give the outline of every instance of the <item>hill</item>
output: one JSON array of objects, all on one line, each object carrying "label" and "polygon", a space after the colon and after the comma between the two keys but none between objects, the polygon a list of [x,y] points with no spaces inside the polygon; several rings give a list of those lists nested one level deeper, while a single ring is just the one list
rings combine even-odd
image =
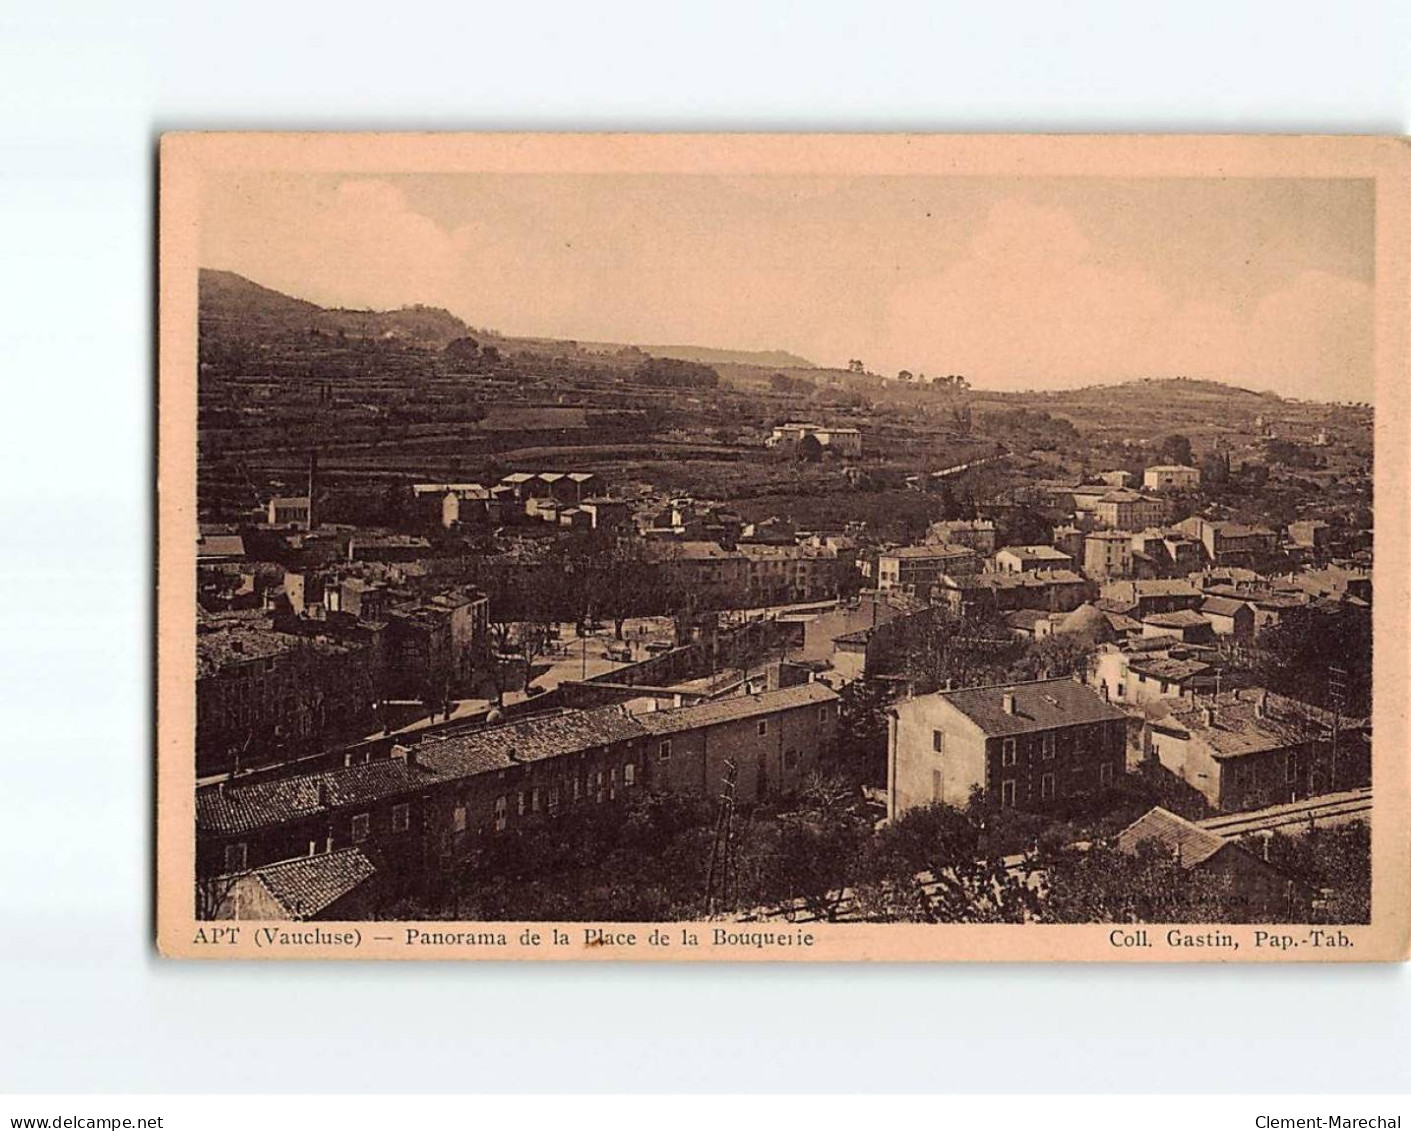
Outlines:
[{"label": "hill", "polygon": [[813,362],[783,350],[752,351],[680,345],[639,345],[640,350],[655,357],[695,362],[710,365],[740,365],[772,369],[812,369],[816,367]]},{"label": "hill", "polygon": [[356,310],[328,308],[269,289],[233,272],[202,268],[199,273],[198,306],[202,335],[227,339],[268,338],[272,336],[305,335],[313,331],[356,338],[395,338],[438,348],[468,332],[465,323],[441,308],[412,306],[390,311]]}]

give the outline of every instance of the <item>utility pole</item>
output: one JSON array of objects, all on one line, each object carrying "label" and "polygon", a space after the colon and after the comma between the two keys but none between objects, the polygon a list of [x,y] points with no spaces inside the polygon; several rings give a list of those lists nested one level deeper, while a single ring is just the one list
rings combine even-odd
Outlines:
[{"label": "utility pole", "polygon": [[728,902],[731,886],[734,879],[734,850],[733,821],[737,775],[737,766],[733,759],[727,759],[724,764],[724,777],[718,805],[716,821],[708,870],[705,900],[707,917],[713,917],[721,905]]},{"label": "utility pole", "polygon": [[1346,702],[1346,670],[1340,667],[1329,667],[1328,700],[1333,712],[1333,718],[1331,728],[1330,777],[1330,792],[1337,792],[1337,771],[1338,743],[1342,712]]}]

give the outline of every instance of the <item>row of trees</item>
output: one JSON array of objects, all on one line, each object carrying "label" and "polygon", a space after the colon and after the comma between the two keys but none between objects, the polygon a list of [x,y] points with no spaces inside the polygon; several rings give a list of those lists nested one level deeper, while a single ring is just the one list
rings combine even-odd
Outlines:
[{"label": "row of trees", "polygon": [[[939,804],[913,810],[874,833],[870,816],[838,780],[817,777],[788,811],[759,807],[737,817],[726,886],[716,889],[716,909],[733,915],[774,909],[794,918],[946,923],[1232,923],[1247,915],[1224,880],[1182,865],[1174,855],[1151,843],[1128,853],[1114,847],[1112,821],[1044,828],[1034,815],[996,810],[977,797],[964,809]],[[461,881],[453,900],[429,913],[463,919],[534,920],[661,921],[704,917],[713,837],[713,806],[700,800],[644,795],[619,804],[585,807],[511,837],[494,839]],[[1371,848],[1364,826],[1316,832],[1298,840],[1278,838],[1270,859],[1318,887],[1332,887],[1338,894],[1314,913],[1318,922],[1366,922]]]}]

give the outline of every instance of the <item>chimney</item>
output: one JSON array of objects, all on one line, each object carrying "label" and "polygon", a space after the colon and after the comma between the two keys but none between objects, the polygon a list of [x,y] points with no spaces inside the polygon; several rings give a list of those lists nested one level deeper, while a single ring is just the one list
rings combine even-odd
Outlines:
[{"label": "chimney", "polygon": [[1201,716],[1203,724],[1207,727],[1214,727],[1216,713],[1213,705],[1205,705],[1201,707]]},{"label": "chimney", "polygon": [[1011,716],[1016,714],[1016,706],[1015,695],[1013,691],[1007,691],[1003,693],[1002,702],[1004,713]]}]

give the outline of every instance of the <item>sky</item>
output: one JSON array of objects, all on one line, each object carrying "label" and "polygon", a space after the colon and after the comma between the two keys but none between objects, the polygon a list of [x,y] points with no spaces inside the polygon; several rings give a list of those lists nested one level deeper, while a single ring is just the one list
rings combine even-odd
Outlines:
[{"label": "sky", "polygon": [[242,172],[206,185],[201,230],[203,264],[324,305],[387,308],[418,303],[444,307],[473,325],[515,335],[645,344],[788,350],[821,365],[842,366],[855,357],[878,373],[964,374],[977,388],[1052,389],[1154,376],[1209,378],[1307,399],[1372,401],[1374,198],[1372,181],[1358,180],[1169,178],[1165,179],[468,174],[346,176]]}]

